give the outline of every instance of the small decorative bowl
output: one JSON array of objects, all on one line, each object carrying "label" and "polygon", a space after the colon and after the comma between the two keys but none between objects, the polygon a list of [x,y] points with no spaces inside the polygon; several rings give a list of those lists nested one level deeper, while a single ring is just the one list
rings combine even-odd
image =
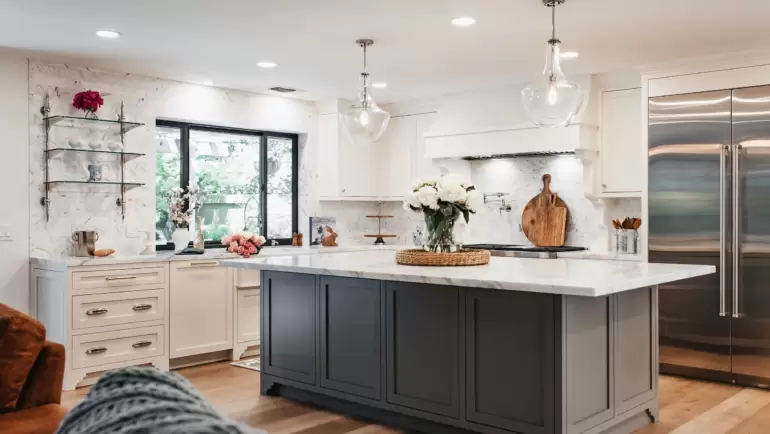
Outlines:
[{"label": "small decorative bowl", "polygon": [[94,140],[90,142],[89,143],[89,147],[95,150],[96,150],[100,149],[104,147],[104,142],[101,140]]},{"label": "small decorative bowl", "polygon": [[85,142],[82,138],[76,137],[68,140],[68,143],[71,148],[78,149],[82,148],[85,146]]}]

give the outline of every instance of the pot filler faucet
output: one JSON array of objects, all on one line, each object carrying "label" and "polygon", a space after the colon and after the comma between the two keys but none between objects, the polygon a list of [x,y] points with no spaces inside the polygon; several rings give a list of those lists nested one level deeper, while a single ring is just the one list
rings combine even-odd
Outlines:
[{"label": "pot filler faucet", "polygon": [[498,209],[501,216],[504,210],[506,212],[511,212],[512,206],[508,203],[506,201],[505,197],[511,195],[508,193],[496,192],[494,193],[484,193],[483,197],[484,199],[484,204],[495,203],[499,202],[500,205]]}]

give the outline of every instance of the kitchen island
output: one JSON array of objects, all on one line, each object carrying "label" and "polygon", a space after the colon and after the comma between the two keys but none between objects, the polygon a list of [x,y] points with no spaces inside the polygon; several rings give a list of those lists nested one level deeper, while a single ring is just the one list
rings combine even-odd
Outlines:
[{"label": "kitchen island", "polygon": [[221,262],[226,266],[262,270],[262,358],[261,391],[409,429],[426,432],[545,433],[582,433],[629,432],[658,418],[657,284],[713,273],[715,267],[574,259],[493,258],[487,266],[446,268],[401,266],[395,263],[394,252],[379,251],[310,256],[259,258]]}]

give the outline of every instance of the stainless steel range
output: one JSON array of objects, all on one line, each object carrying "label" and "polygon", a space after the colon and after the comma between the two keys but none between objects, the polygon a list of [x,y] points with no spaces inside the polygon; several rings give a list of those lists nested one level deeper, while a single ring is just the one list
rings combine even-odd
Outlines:
[{"label": "stainless steel range", "polygon": [[529,258],[552,259],[557,258],[559,253],[580,251],[587,250],[583,247],[568,246],[554,247],[541,247],[518,245],[492,244],[470,244],[463,247],[479,249],[489,250],[493,256]]}]

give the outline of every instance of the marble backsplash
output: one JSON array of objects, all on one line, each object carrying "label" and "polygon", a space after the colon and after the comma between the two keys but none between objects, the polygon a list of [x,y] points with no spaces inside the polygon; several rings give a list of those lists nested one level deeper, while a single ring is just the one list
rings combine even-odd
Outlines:
[{"label": "marble backsplash", "polygon": [[[551,187],[565,202],[571,211],[565,240],[568,245],[581,246],[597,251],[608,251],[611,237],[609,223],[612,218],[641,215],[641,201],[637,198],[621,198],[595,202],[586,198],[582,163],[573,155],[511,158],[475,161],[471,163],[471,178],[481,193],[506,193],[506,203],[511,205],[511,211],[500,211],[500,202],[485,204],[471,219],[467,235],[469,242],[484,243],[530,245],[521,228],[521,214],[528,201],[542,190],[542,175],[548,173],[552,175]],[[422,215],[402,211],[400,204],[384,204],[385,213],[395,214],[398,218],[388,221],[387,229],[398,235],[397,240],[410,244],[415,226],[422,225]]]}]

